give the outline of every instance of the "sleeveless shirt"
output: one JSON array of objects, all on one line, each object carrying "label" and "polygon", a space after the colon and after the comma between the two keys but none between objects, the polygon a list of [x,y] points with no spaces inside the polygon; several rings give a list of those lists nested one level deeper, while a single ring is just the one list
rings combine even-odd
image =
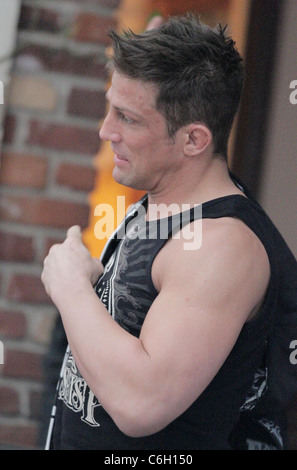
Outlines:
[{"label": "sleeveless shirt", "polygon": [[[106,263],[104,272],[95,286],[96,293],[117,323],[131,334],[138,337],[149,308],[158,294],[151,277],[151,270],[154,259],[170,237],[184,225],[200,218],[238,217],[252,230],[262,243],[268,255],[271,271],[271,276],[266,296],[259,311],[254,318],[245,323],[234,346],[219,371],[204,391],[185,412],[162,430],[150,436],[131,438],[120,431],[94,395],[79,372],[70,350],[66,353],[57,390],[54,427],[51,442],[51,449],[142,450],[230,449],[229,436],[242,410],[254,408],[264,393],[267,383],[267,371],[265,363],[266,345],[273,324],[278,294],[278,266],[272,235],[274,227],[260,206],[244,196],[238,195],[231,195],[209,201],[199,206],[201,210],[192,209],[156,222],[145,222],[144,217],[146,198],[142,199],[126,219],[120,230],[121,234],[114,237],[103,258]],[[275,426],[274,433],[276,440],[281,444],[280,430]]]}]

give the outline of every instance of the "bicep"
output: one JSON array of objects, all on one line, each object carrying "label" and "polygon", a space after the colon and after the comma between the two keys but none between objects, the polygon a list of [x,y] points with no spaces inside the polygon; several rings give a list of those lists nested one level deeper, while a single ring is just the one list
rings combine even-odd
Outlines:
[{"label": "bicep", "polygon": [[164,288],[158,296],[150,310],[143,327],[140,338],[145,349],[155,365],[155,380],[158,385],[158,393],[166,403],[167,411],[177,415],[185,410],[204,390],[219,370],[232,348],[239,334],[244,322],[244,318],[233,314],[226,302],[225,307],[216,299],[215,305],[201,299],[194,298],[182,289],[177,293],[175,289]]},{"label": "bicep", "polygon": [[[143,326],[140,338],[144,347],[154,364],[156,390],[166,406],[166,411],[173,419],[184,411],[205,389],[221,367],[232,349],[249,314],[264,294],[269,276],[266,255],[258,244],[242,251],[239,239],[238,245],[225,249],[216,245],[209,250],[206,243],[204,252],[188,254],[184,252],[175,258],[177,269],[168,266],[164,275],[160,292],[150,309]],[[172,244],[172,255],[178,253]]]}]

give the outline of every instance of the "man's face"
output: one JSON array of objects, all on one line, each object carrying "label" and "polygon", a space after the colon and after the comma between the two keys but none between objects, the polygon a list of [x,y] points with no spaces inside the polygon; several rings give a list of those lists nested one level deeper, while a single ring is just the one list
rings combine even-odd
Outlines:
[{"label": "man's face", "polygon": [[113,74],[111,86],[107,94],[107,98],[110,104],[108,113],[102,126],[100,132],[101,139],[110,141],[114,156],[115,166],[113,172],[114,179],[121,184],[153,193],[163,192],[170,185],[174,184],[175,173],[181,165],[183,153],[182,148],[182,130],[176,133],[174,140],[168,137],[165,118],[155,108],[157,89],[154,84],[127,78],[115,71]]}]

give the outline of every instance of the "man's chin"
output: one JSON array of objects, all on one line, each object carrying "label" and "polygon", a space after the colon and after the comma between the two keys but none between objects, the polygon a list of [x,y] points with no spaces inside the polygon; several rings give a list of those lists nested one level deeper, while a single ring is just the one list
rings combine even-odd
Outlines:
[{"label": "man's chin", "polygon": [[145,191],[147,190],[143,187],[146,185],[142,185],[138,183],[134,180],[128,176],[126,178],[123,174],[119,174],[119,173],[116,168],[113,171],[113,178],[115,181],[117,183],[121,185],[135,190],[141,191]]},{"label": "man's chin", "polygon": [[117,167],[115,167],[112,174],[115,181],[117,183],[123,186],[133,188],[133,182],[129,180],[131,179],[123,174]]}]

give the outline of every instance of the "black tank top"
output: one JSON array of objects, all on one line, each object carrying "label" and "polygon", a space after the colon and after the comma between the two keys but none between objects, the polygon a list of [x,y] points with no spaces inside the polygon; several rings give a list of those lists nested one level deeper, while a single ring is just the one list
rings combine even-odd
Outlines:
[{"label": "black tank top", "polygon": [[271,278],[265,299],[260,310],[253,319],[245,323],[233,348],[220,370],[199,398],[180,416],[158,433],[146,437],[132,438],[125,435],[119,430],[93,394],[80,374],[70,351],[66,354],[57,393],[55,422],[51,447],[57,449],[150,450],[229,449],[229,436],[242,410],[253,408],[265,390],[266,382],[265,352],[267,339],[271,331],[278,297],[278,266],[271,234],[274,227],[262,209],[250,199],[240,195],[232,195],[205,202],[200,209],[195,208],[167,219],[161,219],[157,222],[144,222],[145,198],[136,204],[120,230],[119,235],[115,235],[104,255],[105,270],[95,287],[97,294],[115,320],[132,335],[138,337],[148,310],[158,294],[152,282],[151,273],[152,264],[156,256],[173,233],[177,233],[181,226],[199,218],[238,217],[257,235],[264,246],[269,258],[271,270]]}]

